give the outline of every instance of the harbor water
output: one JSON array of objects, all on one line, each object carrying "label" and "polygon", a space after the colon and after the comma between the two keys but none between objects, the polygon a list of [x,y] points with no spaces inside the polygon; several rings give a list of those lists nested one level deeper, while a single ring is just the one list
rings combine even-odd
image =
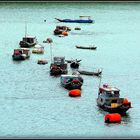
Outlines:
[{"label": "harbor water", "polygon": [[[38,3],[0,3],[0,89],[0,137],[45,137],[86,138],[107,138],[113,137],[117,138],[140,137],[140,113],[139,109],[140,101],[140,95],[139,91],[140,87],[140,76],[139,72],[140,66],[140,41],[139,37],[140,21],[140,3],[99,3],[95,2],[91,3],[73,3],[75,2],[63,3],[42,3],[36,2]],[[42,42],[47,38],[53,38],[52,49],[52,56],[65,56],[65,59],[82,59],[79,69],[85,69],[92,70],[96,68],[103,68],[103,73],[101,83],[102,84],[106,83],[119,88],[121,97],[127,97],[132,104],[132,108],[127,111],[127,116],[122,117],[121,123],[113,124],[104,124],[104,116],[108,113],[101,110],[97,107],[96,99],[98,94],[98,88],[100,79],[98,77],[82,75],[84,82],[82,87],[81,96],[82,97],[74,98],[68,96],[68,90],[64,89],[60,84],[60,76],[56,77],[50,76],[49,69],[51,61],[50,45]],[[30,59],[23,61],[13,61],[12,58],[13,50],[19,47],[19,42],[25,34],[25,21],[27,24],[27,31],[28,35],[36,36],[38,42],[45,46],[45,53],[41,55],[32,53]],[[54,19],[56,18],[65,19],[76,19],[82,15],[91,16],[96,22],[91,24],[69,23],[61,23]],[[54,36],[53,31],[57,25],[64,25],[68,26],[72,29],[67,37],[62,37]],[[86,46],[93,45],[97,46],[97,50],[84,50],[75,48],[75,45]],[[44,58],[48,60],[49,63],[45,65],[37,65],[37,59]],[[75,27],[80,27],[82,30],[74,30]],[[70,67],[68,73],[72,73]]]}]

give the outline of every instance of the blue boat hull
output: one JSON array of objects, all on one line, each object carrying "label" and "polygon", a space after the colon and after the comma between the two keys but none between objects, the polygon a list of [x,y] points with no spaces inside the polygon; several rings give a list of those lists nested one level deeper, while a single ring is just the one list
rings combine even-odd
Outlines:
[{"label": "blue boat hull", "polygon": [[60,19],[55,18],[59,21],[62,22],[77,23],[93,23],[95,21],[91,20],[79,20],[81,19],[77,20],[65,19],[62,20]]}]

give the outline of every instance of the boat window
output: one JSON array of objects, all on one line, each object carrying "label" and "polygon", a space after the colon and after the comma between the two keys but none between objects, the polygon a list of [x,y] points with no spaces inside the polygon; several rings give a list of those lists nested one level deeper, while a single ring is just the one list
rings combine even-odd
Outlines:
[{"label": "boat window", "polygon": [[119,91],[114,91],[114,95],[115,97],[119,97]]},{"label": "boat window", "polygon": [[106,94],[108,97],[112,97],[112,93],[110,92],[106,92]]},{"label": "boat window", "polygon": [[107,99],[106,98],[106,102],[109,102],[111,100]]},{"label": "boat window", "polygon": [[112,100],[112,103],[117,103],[117,100]]}]

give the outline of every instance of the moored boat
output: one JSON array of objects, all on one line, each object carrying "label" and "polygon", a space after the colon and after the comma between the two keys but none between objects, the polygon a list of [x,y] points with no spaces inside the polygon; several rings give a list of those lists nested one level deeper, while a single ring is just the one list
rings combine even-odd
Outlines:
[{"label": "moored boat", "polygon": [[51,63],[50,68],[50,73],[51,75],[55,75],[66,74],[68,72],[67,67],[67,63],[65,63],[65,57],[54,57],[53,59],[53,63]]},{"label": "moored boat", "polygon": [[[54,18],[57,20],[61,22],[65,22],[76,23],[94,23],[95,21],[90,19],[92,18],[89,16],[79,16],[80,19],[64,19]],[[87,19],[84,19],[85,18]]]},{"label": "moored boat", "polygon": [[44,46],[43,46],[40,44],[36,44],[32,51],[32,53],[43,54],[44,52]]},{"label": "moored boat", "polygon": [[122,115],[125,115],[127,110],[131,108],[131,102],[129,102],[127,98],[120,98],[120,91],[119,89],[115,87],[111,87],[111,86],[104,84],[106,85],[104,85],[101,87],[99,87],[98,97],[96,101],[97,101],[97,105],[102,109],[105,111],[109,112],[110,113],[118,113]]},{"label": "moored boat", "polygon": [[30,50],[27,48],[16,48],[18,49],[14,49],[14,52],[12,56],[13,60],[24,60],[30,57]]},{"label": "moored boat", "polygon": [[37,44],[37,40],[35,36],[26,36],[24,37],[23,37],[19,44],[20,46],[20,47],[24,48],[28,48],[32,47]]},{"label": "moored boat", "polygon": [[87,46],[89,47],[85,46],[76,46],[78,45],[74,46],[79,49],[87,49],[96,50],[97,47],[93,45],[94,46]]},{"label": "moored boat", "polygon": [[65,88],[70,90],[73,89],[81,89],[81,88],[83,84],[83,78],[79,75],[61,75],[60,81],[61,79],[61,85]]},{"label": "moored boat", "polygon": [[76,70],[81,74],[86,75],[97,76],[101,76],[102,72],[103,71],[99,69],[96,71],[92,71],[80,70]]}]

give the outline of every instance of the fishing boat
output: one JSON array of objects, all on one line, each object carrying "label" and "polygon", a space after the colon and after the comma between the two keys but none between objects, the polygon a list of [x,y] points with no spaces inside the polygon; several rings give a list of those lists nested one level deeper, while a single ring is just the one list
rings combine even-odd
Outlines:
[{"label": "fishing boat", "polygon": [[87,49],[96,50],[97,47],[93,45],[94,46],[85,47],[87,46],[76,46],[78,45],[74,46],[79,49]]},{"label": "fishing boat", "polygon": [[90,19],[92,18],[89,16],[79,16],[79,19],[64,19],[54,18],[60,22],[73,23],[94,23],[95,21]]},{"label": "fishing boat", "polygon": [[81,88],[83,84],[83,78],[79,75],[61,75],[60,81],[61,79],[61,85],[65,88],[70,90],[73,89],[81,89]]},{"label": "fishing boat", "polygon": [[43,54],[44,52],[44,47],[40,44],[36,44],[32,51],[32,53]]},{"label": "fishing boat", "polygon": [[13,60],[24,60],[30,57],[30,50],[27,48],[17,48],[16,50],[15,48],[12,56]]},{"label": "fishing boat", "polygon": [[65,63],[65,57],[54,57],[53,59],[53,63],[51,63],[50,68],[50,73],[51,75],[55,75],[66,74],[68,72],[67,67],[67,63]]},{"label": "fishing boat", "polygon": [[131,108],[131,102],[129,102],[127,98],[120,98],[120,90],[118,88],[105,84],[101,87],[99,87],[98,97],[96,101],[97,101],[97,105],[102,109],[105,111],[109,112],[110,113],[118,113],[122,115],[126,114],[126,111]]},{"label": "fishing boat", "polygon": [[27,25],[25,22],[25,35],[19,43],[20,47],[25,48],[29,48],[37,44],[37,40],[35,36],[31,36],[27,35]]},{"label": "fishing boat", "polygon": [[92,71],[80,70],[76,70],[81,74],[86,75],[97,76],[101,76],[102,72],[103,71],[99,69],[96,71]]},{"label": "fishing boat", "polygon": [[35,36],[26,36],[24,37],[23,37],[19,44],[20,46],[20,47],[24,48],[28,48],[32,47],[37,44],[37,40]]}]

